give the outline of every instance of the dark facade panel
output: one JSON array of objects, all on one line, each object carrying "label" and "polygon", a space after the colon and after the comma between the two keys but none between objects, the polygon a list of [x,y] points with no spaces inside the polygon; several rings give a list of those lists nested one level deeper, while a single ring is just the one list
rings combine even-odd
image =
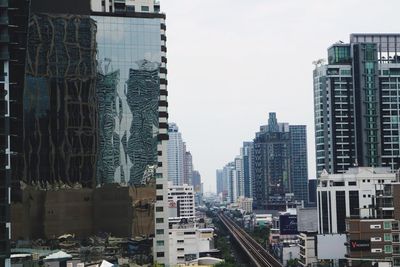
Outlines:
[{"label": "dark facade panel", "polygon": [[88,15],[91,13],[91,9],[90,0],[71,0],[65,1],[43,0],[31,0],[31,11],[37,13],[46,13],[65,14]]},{"label": "dark facade panel", "polygon": [[58,181],[69,184],[79,183],[86,187],[94,186],[97,146],[97,133],[96,70],[96,25],[90,17],[75,15],[61,15],[31,14],[29,28],[26,73],[26,82],[24,92],[24,128],[25,178],[26,182],[52,183]]}]

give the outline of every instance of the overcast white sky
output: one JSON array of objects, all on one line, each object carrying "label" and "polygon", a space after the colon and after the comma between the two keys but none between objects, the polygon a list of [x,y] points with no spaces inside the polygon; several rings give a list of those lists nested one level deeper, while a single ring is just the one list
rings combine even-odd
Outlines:
[{"label": "overcast white sky", "polygon": [[167,44],[170,122],[176,122],[193,156],[194,166],[201,173],[205,191],[215,191],[215,171],[234,159],[238,153],[243,141],[251,141],[260,125],[267,124],[268,112],[276,112],[278,121],[293,124],[306,124],[308,132],[308,152],[309,178],[315,178],[315,169],[313,112],[312,61],[321,58],[327,58],[327,47],[340,40],[348,43],[350,33],[371,32],[399,32],[399,21],[400,0],[221,0],[161,0],[161,10],[167,14]]}]

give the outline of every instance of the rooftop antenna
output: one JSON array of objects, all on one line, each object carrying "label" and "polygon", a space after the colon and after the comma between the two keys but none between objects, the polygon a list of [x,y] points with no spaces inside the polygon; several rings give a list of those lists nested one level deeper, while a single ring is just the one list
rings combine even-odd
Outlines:
[{"label": "rooftop antenna", "polygon": [[311,63],[315,65],[315,67],[317,67],[325,63],[325,59],[318,59],[314,61]]}]

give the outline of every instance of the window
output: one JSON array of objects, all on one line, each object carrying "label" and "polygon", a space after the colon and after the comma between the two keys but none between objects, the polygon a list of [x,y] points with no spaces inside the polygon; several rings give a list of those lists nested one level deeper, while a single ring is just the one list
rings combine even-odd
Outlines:
[{"label": "window", "polygon": [[156,218],[156,223],[163,223],[164,222],[164,218]]},{"label": "window", "polygon": [[157,190],[159,190],[163,189],[163,185],[161,184],[157,184],[156,187]]},{"label": "window", "polygon": [[390,233],[385,233],[384,236],[384,241],[391,242],[392,240],[392,234]]},{"label": "window", "polygon": [[158,201],[162,201],[163,200],[163,196],[161,195],[157,195],[156,200]]},{"label": "window", "polygon": [[381,225],[379,224],[375,224],[377,225],[370,225],[370,229],[381,229]]},{"label": "window", "polygon": [[177,240],[177,243],[184,243],[184,240]]},{"label": "window", "polygon": [[385,253],[389,254],[392,253],[392,245],[385,245],[384,248]]},{"label": "window", "polygon": [[164,229],[156,229],[156,234],[161,235],[165,234],[164,233]]},{"label": "window", "polygon": [[157,257],[164,257],[164,252],[157,252]]},{"label": "window", "polygon": [[141,6],[141,11],[144,12],[149,12],[149,6]]},{"label": "window", "polygon": [[391,229],[392,227],[392,223],[389,221],[385,221],[384,224],[384,229]]},{"label": "window", "polygon": [[156,212],[163,212],[163,207],[156,207]]},{"label": "window", "polygon": [[156,244],[158,245],[156,246],[164,246],[164,241],[162,240],[157,240]]},{"label": "window", "polygon": [[177,248],[177,251],[184,251],[184,248]]}]

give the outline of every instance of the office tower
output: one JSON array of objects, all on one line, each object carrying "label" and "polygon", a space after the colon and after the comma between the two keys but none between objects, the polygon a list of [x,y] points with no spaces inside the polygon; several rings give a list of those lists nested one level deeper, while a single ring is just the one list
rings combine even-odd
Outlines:
[{"label": "office tower", "polygon": [[398,66],[400,59],[398,53],[400,46],[400,34],[351,34],[349,43],[338,42],[328,48],[328,61],[326,65],[322,59],[315,62],[314,77],[314,103],[317,176],[325,169],[330,173],[342,173],[352,166],[386,166],[394,170],[400,167],[399,153],[400,155],[398,120],[400,114],[398,94],[400,89],[397,84],[400,73]]},{"label": "office tower", "polygon": [[192,181],[193,179],[193,161],[191,153],[185,149],[184,160],[184,174],[183,183],[186,184],[193,185]]},{"label": "office tower", "polygon": [[168,206],[167,202],[168,194],[168,179],[167,145],[168,135],[166,46],[165,25],[165,14],[159,13],[159,4],[152,0],[135,1],[104,1],[92,0],[91,5],[93,10],[91,18],[97,23],[98,64],[97,89],[99,100],[99,122],[100,132],[99,136],[100,152],[97,163],[98,183],[126,183],[132,185],[146,184],[144,174],[153,166],[157,166],[156,175],[155,231],[154,246],[154,260],[158,263],[168,264]]},{"label": "office tower", "polygon": [[200,193],[201,191],[201,176],[199,172],[200,171],[194,170],[192,173],[192,182],[193,188],[195,192]]},{"label": "office tower", "polygon": [[259,208],[265,208],[278,209],[283,207],[288,199],[307,202],[308,198],[307,193],[307,153],[306,146],[300,143],[305,142],[306,136],[305,126],[291,126],[287,123],[278,123],[275,113],[269,113],[268,125],[260,126],[260,132],[256,133],[254,141],[254,183],[253,192],[254,204]]},{"label": "office tower", "polygon": [[155,260],[159,263],[168,263],[168,243],[167,198],[167,163],[166,158],[168,134],[167,89],[165,14],[159,13],[159,5],[152,0],[130,1],[73,0],[69,1],[32,0],[28,39],[24,93],[20,98],[23,109],[23,137],[24,159],[22,180],[42,188],[57,185],[92,187],[110,183],[133,185],[145,185],[154,190],[155,209]]},{"label": "office tower", "polygon": [[184,149],[184,143],[182,139],[182,135],[178,127],[175,123],[169,123],[168,134],[169,134],[168,147],[168,179],[173,182],[173,185],[182,185],[184,180],[184,158],[185,154]]},{"label": "office tower", "polygon": [[11,267],[10,256],[10,238],[11,240],[10,208],[11,198],[16,196],[11,196],[11,187],[18,183],[18,177],[23,173],[22,135],[22,118],[23,114],[22,107],[22,98],[24,83],[26,41],[29,12],[29,0],[17,0],[9,1],[7,0],[0,3],[0,29],[1,33],[0,38],[0,104],[1,108],[0,113],[0,219],[0,266]]},{"label": "office tower", "polygon": [[308,173],[307,150],[307,144],[306,125],[289,125],[290,139],[291,141],[290,146],[291,150],[290,152],[291,174],[292,185],[294,197],[297,200],[303,200],[306,205],[308,202]]},{"label": "office tower", "polygon": [[244,192],[243,196],[247,198],[252,198],[253,193],[254,161],[254,146],[253,142],[245,142],[244,141],[242,149],[241,147],[241,153],[243,160],[243,172],[244,188]]}]

